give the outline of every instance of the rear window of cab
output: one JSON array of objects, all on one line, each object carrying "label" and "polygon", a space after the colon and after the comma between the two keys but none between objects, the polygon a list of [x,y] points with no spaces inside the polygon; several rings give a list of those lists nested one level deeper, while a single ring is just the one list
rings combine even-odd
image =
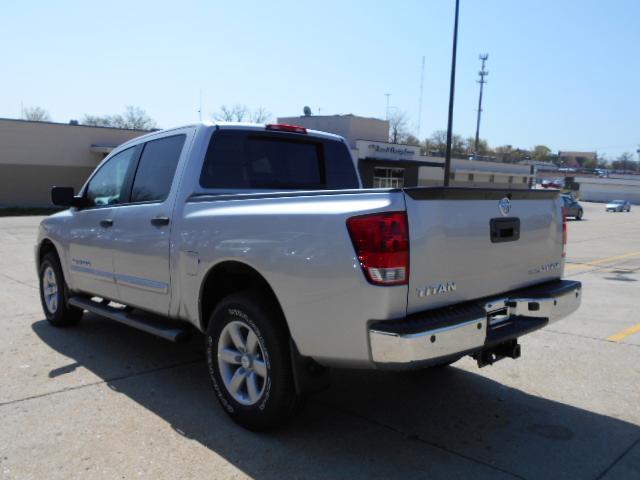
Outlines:
[{"label": "rear window of cab", "polygon": [[296,189],[341,189],[358,188],[358,182],[353,161],[347,147],[340,141],[311,137],[301,134],[279,133],[222,129],[214,132],[208,147],[200,177],[200,186],[209,189],[273,189],[277,190]]}]

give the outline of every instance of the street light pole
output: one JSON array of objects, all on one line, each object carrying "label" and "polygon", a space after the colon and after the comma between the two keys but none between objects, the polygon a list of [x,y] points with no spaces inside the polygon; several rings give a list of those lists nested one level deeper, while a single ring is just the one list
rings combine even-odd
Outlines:
[{"label": "street light pole", "polygon": [[482,54],[478,57],[482,62],[482,67],[479,73],[479,78],[478,83],[480,84],[479,99],[478,103],[477,120],[475,139],[474,148],[474,159],[477,159],[478,152],[479,146],[479,139],[480,125],[482,110],[483,86],[486,82],[485,77],[489,74],[485,69],[485,63],[488,58],[488,54]]},{"label": "street light pole", "polygon": [[386,93],[384,94],[386,97],[386,112],[385,119],[388,120],[389,120],[389,99],[391,95],[391,93]]},{"label": "street light pole", "polygon": [[451,155],[453,110],[454,102],[455,79],[456,63],[457,39],[458,26],[459,6],[459,0],[456,0],[455,6],[454,29],[453,36],[452,59],[450,85],[450,92],[448,116],[447,137],[447,141],[445,155],[444,178],[444,186],[448,188],[450,181],[450,171]]}]

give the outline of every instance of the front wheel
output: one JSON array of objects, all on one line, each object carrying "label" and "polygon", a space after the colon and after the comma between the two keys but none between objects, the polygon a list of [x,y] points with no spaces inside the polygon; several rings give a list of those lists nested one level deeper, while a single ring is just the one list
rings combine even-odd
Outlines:
[{"label": "front wheel", "polygon": [[249,292],[229,296],[222,300],[211,315],[206,334],[206,355],[209,372],[215,393],[226,412],[235,422],[250,430],[263,430],[279,426],[297,411],[301,401],[295,390],[289,347],[289,337],[283,320],[270,299],[258,293]]},{"label": "front wheel", "polygon": [[583,211],[584,210],[580,209],[577,214],[576,216],[576,220],[581,220],[583,216]]},{"label": "front wheel", "polygon": [[76,324],[81,318],[83,314],[83,310],[67,305],[67,290],[59,259],[55,253],[50,252],[45,254],[40,264],[39,274],[40,286],[40,297],[43,310],[48,321],[55,326],[66,326]]}]

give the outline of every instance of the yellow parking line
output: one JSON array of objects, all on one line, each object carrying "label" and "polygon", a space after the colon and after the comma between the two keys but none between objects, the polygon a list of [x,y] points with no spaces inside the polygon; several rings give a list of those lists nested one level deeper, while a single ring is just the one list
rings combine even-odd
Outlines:
[{"label": "yellow parking line", "polygon": [[636,333],[640,333],[640,324],[637,324],[627,329],[617,333],[607,338],[607,340],[614,342],[618,342],[622,340],[628,336],[633,334]]},{"label": "yellow parking line", "polygon": [[567,265],[564,270],[570,270],[578,268],[588,268],[592,266],[596,266],[601,264],[633,257],[640,256],[640,251],[638,252],[632,252],[625,254],[617,256],[609,257],[605,258],[584,263]]}]

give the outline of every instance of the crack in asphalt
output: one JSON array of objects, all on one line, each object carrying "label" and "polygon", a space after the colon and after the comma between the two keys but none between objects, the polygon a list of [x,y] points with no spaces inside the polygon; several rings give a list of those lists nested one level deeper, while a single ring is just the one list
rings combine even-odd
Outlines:
[{"label": "crack in asphalt", "polygon": [[187,360],[170,365],[146,370],[129,374],[106,379],[81,385],[74,386],[40,394],[33,395],[0,403],[0,408],[6,406],[58,394],[79,390],[88,387],[115,382],[154,373],[201,362],[204,360],[202,356],[198,358]]},{"label": "crack in asphalt", "polygon": [[394,426],[365,416],[353,411],[320,401],[316,402],[328,408],[333,409],[344,414],[352,416],[368,422],[379,427],[392,431],[408,439],[416,441],[440,450],[450,454],[467,460],[472,462],[506,474],[518,479],[525,480],[525,478],[515,473],[484,461],[456,451],[432,441],[422,438],[418,435],[410,434]]},{"label": "crack in asphalt", "polygon": [[635,441],[616,458],[602,473],[595,478],[595,480],[600,480],[618,463],[637,445],[640,444],[640,436]]},{"label": "crack in asphalt", "polygon": [[0,271],[0,276],[1,276],[17,283],[28,287],[37,290],[39,289],[39,287],[29,283],[16,279],[12,277],[1,272]]}]

